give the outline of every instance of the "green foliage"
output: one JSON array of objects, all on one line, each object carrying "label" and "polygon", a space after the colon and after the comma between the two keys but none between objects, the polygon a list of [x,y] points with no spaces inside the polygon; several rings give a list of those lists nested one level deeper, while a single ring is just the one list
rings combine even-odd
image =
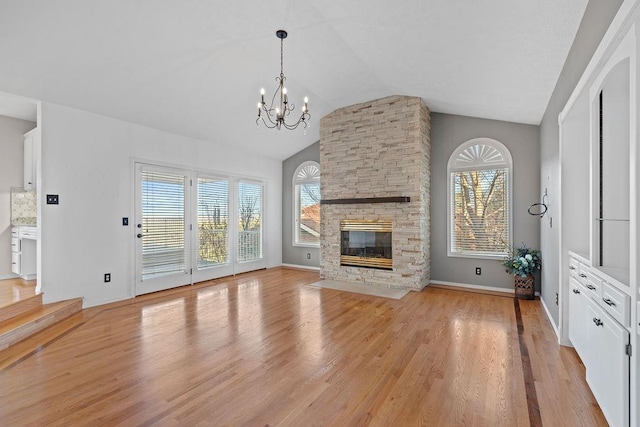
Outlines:
[{"label": "green foliage", "polygon": [[515,275],[519,275],[523,277],[532,274],[537,270],[541,268],[541,255],[540,251],[526,247],[523,242],[523,245],[517,248],[509,248],[507,257],[502,261],[502,265],[506,268],[505,272]]}]

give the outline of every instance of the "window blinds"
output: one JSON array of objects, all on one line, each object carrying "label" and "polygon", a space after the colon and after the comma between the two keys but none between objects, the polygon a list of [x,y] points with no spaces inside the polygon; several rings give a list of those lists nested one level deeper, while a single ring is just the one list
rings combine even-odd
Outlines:
[{"label": "window blinds", "polygon": [[151,171],[143,171],[141,184],[142,196],[142,271],[143,281],[154,277],[186,270],[185,233],[185,176]]}]

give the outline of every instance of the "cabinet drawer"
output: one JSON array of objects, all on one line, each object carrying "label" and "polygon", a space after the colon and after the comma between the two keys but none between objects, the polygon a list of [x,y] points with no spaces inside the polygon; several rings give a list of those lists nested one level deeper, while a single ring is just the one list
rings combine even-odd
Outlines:
[{"label": "cabinet drawer", "polygon": [[601,295],[602,279],[590,272],[587,272],[584,274],[581,273],[582,282],[587,289],[589,295],[597,299],[599,299]]},{"label": "cabinet drawer", "polygon": [[12,252],[12,272],[15,274],[20,274],[20,253],[16,252]]},{"label": "cabinet drawer", "polygon": [[601,304],[606,311],[615,319],[625,327],[629,327],[630,307],[630,297],[612,286],[605,282],[602,287],[602,291]]},{"label": "cabinet drawer", "polygon": [[14,252],[20,252],[21,250],[20,243],[20,239],[12,237],[11,240],[11,251]]},{"label": "cabinet drawer", "polygon": [[579,261],[574,258],[570,257],[569,260],[569,270],[572,275],[577,275],[578,274],[580,269],[580,265]]}]

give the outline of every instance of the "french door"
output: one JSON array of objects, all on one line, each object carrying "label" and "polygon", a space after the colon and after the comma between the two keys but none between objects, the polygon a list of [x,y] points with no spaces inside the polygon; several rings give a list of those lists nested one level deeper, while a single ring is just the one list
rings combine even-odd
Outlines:
[{"label": "french door", "polygon": [[264,183],[252,181],[138,163],[136,167],[136,226],[135,230],[136,248],[136,294],[138,295],[266,267],[266,261],[263,255]]},{"label": "french door", "polygon": [[180,170],[141,164],[136,164],[136,221],[135,225],[136,251],[136,295],[143,294],[171,288],[191,283],[190,238],[190,212],[189,193],[190,175]]}]

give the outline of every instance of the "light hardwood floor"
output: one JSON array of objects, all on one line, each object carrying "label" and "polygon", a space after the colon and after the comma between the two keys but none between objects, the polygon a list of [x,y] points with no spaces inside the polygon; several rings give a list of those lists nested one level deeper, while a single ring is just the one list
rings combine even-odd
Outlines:
[{"label": "light hardwood floor", "polygon": [[[307,286],[319,279],[318,273],[276,268],[155,294],[83,311],[85,323],[0,372],[0,425],[160,425],[337,426],[360,425],[393,426],[472,426],[578,426],[607,425],[584,380],[584,369],[572,348],[560,348],[539,301],[516,301],[512,298],[431,288],[394,300]],[[535,411],[539,403],[539,417],[530,414],[527,393]],[[522,322],[519,336],[516,312],[519,307]],[[522,349],[529,355],[523,364]],[[529,390],[524,377],[528,370]]]}]

